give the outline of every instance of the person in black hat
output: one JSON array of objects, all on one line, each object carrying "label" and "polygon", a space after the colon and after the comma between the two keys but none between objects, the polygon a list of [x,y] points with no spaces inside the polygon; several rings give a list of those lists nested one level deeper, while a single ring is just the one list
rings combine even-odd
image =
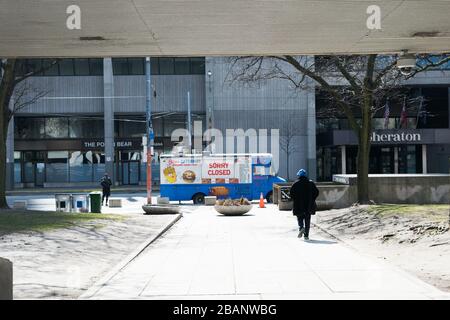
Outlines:
[{"label": "person in black hat", "polygon": [[309,235],[311,215],[315,214],[316,206],[315,201],[319,194],[319,191],[316,186],[314,182],[308,179],[306,171],[307,170],[301,169],[297,172],[298,179],[292,186],[290,190],[290,196],[293,201],[293,214],[297,216],[299,228],[299,232],[298,237],[300,238],[304,235],[304,240],[309,240]]}]

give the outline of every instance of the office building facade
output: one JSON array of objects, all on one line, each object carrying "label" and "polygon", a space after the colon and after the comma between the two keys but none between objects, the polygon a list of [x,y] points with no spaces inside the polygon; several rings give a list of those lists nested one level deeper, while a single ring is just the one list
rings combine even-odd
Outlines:
[{"label": "office building facade", "polygon": [[[42,94],[41,99],[16,111],[8,129],[7,152],[7,176],[8,188],[87,186],[97,185],[100,178],[106,171],[113,177],[115,185],[134,185],[145,184],[146,176],[142,138],[145,134],[145,58],[106,58],[102,59],[60,59],[56,64],[53,60],[39,59],[23,60],[20,67],[21,73],[45,67],[44,73],[30,77],[16,92],[10,104],[17,105],[36,94]],[[213,135],[222,135],[222,152],[271,152],[277,155],[276,174],[292,180],[299,168],[306,168],[311,178],[324,181],[330,180],[334,173],[356,173],[356,138],[345,123],[345,119],[325,119],[316,111],[320,106],[320,97],[316,92],[313,84],[302,90],[294,90],[287,80],[274,79],[251,84],[230,80],[230,59],[218,57],[172,58],[151,58],[152,82],[152,120],[155,133],[154,182],[159,183],[158,155],[172,151],[180,137],[170,138],[176,129],[187,128],[187,96],[189,91],[192,123],[196,122],[194,140],[199,141],[202,149],[211,147],[206,129],[214,128]],[[448,172],[448,159],[450,155],[449,111],[450,77],[449,70],[431,71],[414,79],[407,85],[426,97],[427,118],[419,118],[412,110],[408,116],[408,127],[399,129],[399,106],[393,106],[389,126],[385,129],[383,118],[374,119],[374,146],[372,150],[371,171],[375,173],[393,173]],[[245,146],[237,144],[239,134],[245,135]],[[219,145],[219,139],[214,138],[214,148]]]}]

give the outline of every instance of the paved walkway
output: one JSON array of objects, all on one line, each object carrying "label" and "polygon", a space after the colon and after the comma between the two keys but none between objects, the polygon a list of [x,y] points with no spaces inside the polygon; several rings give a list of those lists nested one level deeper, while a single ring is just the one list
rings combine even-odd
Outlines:
[{"label": "paved walkway", "polygon": [[342,244],[318,234],[315,229],[311,233],[309,242],[297,238],[297,231],[294,218],[289,212],[280,212],[272,205],[265,209],[260,209],[255,206],[248,215],[239,217],[227,217],[217,214],[212,207],[201,207],[188,213],[164,236],[158,240],[96,291],[81,298],[106,299],[288,299],[414,299],[449,298],[444,293],[414,277],[380,260],[365,256]]}]

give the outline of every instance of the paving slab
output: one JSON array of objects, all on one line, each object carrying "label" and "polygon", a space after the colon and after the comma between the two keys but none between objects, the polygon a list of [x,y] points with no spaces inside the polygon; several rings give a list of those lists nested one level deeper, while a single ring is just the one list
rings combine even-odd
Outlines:
[{"label": "paving slab", "polygon": [[313,228],[310,235],[310,242],[297,238],[296,218],[289,212],[278,211],[277,206],[269,205],[263,209],[255,205],[248,215],[235,217],[226,217],[219,214],[211,207],[192,207],[174,227],[145,250],[134,260],[109,280],[91,299],[278,299],[446,299],[449,295],[380,259],[368,256],[335,240]]}]

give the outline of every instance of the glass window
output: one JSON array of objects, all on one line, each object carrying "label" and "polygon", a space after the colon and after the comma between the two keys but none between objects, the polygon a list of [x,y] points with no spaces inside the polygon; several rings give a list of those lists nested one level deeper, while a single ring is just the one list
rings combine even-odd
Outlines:
[{"label": "glass window", "polygon": [[165,137],[169,137],[171,136],[173,131],[180,128],[185,129],[186,127],[186,117],[183,113],[179,115],[175,115],[169,116],[164,118],[164,135]]},{"label": "glass window", "polygon": [[172,58],[159,58],[159,62],[160,72],[161,75],[173,75],[174,73],[174,59]]},{"label": "glass window", "polygon": [[23,59],[18,59],[16,62],[15,72],[17,76],[21,76],[27,73],[27,60]]},{"label": "glass window", "polygon": [[190,63],[189,58],[176,58],[174,59],[175,67],[175,74],[181,74],[179,75],[189,74],[190,72]]},{"label": "glass window", "polygon": [[44,59],[43,61],[44,75],[47,76],[58,76],[59,74],[59,64],[55,61],[57,60],[49,59]]},{"label": "glass window", "polygon": [[46,118],[45,121],[45,136],[48,138],[66,138],[69,136],[68,119],[69,118],[60,117],[61,118],[57,117],[53,118]]},{"label": "glass window", "polygon": [[115,127],[116,133],[116,137],[141,137],[146,133],[146,128],[145,119],[142,117],[137,117],[129,116],[127,117],[116,120]]},{"label": "glass window", "polygon": [[92,164],[93,162],[93,156],[91,151],[87,152],[75,151],[70,153],[69,167],[70,171],[70,182],[87,182],[92,180],[92,176],[93,168]]},{"label": "glass window", "polygon": [[150,60],[151,64],[151,74],[154,75],[158,75],[159,73],[159,58],[153,58],[153,56]]},{"label": "glass window", "polygon": [[[28,59],[27,62],[27,72],[36,72],[41,69],[42,69],[42,60],[40,59]],[[38,75],[42,75],[40,74],[35,74]]]},{"label": "glass window", "polygon": [[152,119],[152,124],[155,137],[156,136],[163,136],[163,119],[161,118],[155,118],[157,119]]},{"label": "glass window", "polygon": [[205,59],[200,57],[195,57],[197,58],[190,58],[191,68],[191,74],[205,74]]},{"label": "glass window", "polygon": [[62,59],[61,61],[60,59],[59,65],[60,75],[63,76],[73,76],[74,74],[74,63],[73,59]]},{"label": "glass window", "polygon": [[96,182],[100,182],[101,178],[104,176],[105,172],[105,157],[104,153],[94,152],[93,151],[92,156],[94,180]]},{"label": "glass window", "polygon": [[130,70],[129,70],[131,75],[143,75],[145,74],[144,67],[144,59],[142,58],[129,58],[128,61]]},{"label": "glass window", "polygon": [[15,151],[14,154],[14,182],[16,183],[20,183],[22,182],[21,173],[21,152]]},{"label": "glass window", "polygon": [[14,122],[15,128],[15,139],[37,139],[44,138],[45,134],[45,125],[44,118],[31,118],[17,117]]},{"label": "glass window", "polygon": [[74,61],[75,71],[75,75],[81,76],[85,76],[89,75],[89,60],[87,59],[75,59]]},{"label": "glass window", "polygon": [[46,182],[68,182],[68,172],[69,174],[68,165],[68,161],[69,151],[49,151],[48,153],[46,169]]},{"label": "glass window", "polygon": [[116,75],[128,75],[129,73],[128,66],[128,62],[126,58],[114,58],[113,60],[112,58],[113,68],[113,74]]},{"label": "glass window", "polygon": [[89,59],[90,71],[90,75],[95,76],[100,75],[98,76],[103,75],[103,59]]},{"label": "glass window", "polygon": [[99,138],[104,136],[104,121],[100,119],[89,119],[69,118],[69,134],[70,138]]}]

